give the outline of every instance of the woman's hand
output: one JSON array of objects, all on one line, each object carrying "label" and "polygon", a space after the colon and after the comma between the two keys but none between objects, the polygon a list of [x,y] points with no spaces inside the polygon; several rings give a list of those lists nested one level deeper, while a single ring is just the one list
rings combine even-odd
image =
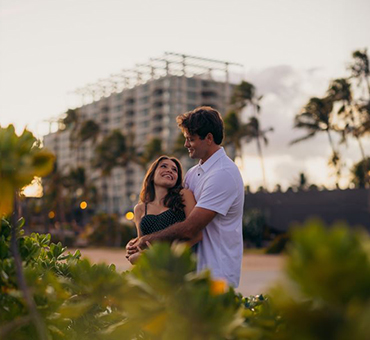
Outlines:
[{"label": "woman's hand", "polygon": [[138,252],[132,255],[127,257],[128,260],[132,265],[135,264],[139,257],[140,257],[141,253],[142,252]]},{"label": "woman's hand", "polygon": [[129,257],[134,254],[138,252],[139,252],[139,248],[138,250],[135,244],[139,238],[137,237],[135,238],[130,240],[127,244],[125,248],[126,248],[126,257],[129,261]]}]

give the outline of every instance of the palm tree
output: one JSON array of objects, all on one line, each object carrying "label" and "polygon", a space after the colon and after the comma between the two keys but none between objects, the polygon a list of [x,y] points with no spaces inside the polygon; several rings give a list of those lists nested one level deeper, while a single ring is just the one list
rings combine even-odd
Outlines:
[{"label": "palm tree", "polygon": [[84,142],[88,140],[92,140],[93,143],[95,143],[100,131],[100,127],[99,126],[94,120],[90,119],[91,120],[84,121],[81,125],[81,127],[79,131],[79,141]]},{"label": "palm tree", "polygon": [[330,145],[333,151],[335,150],[332,138],[330,133],[333,129],[331,122],[331,114],[333,106],[333,102],[327,98],[321,99],[313,96],[305,106],[301,113],[297,114],[295,117],[294,128],[303,129],[308,131],[307,135],[299,138],[292,141],[291,144],[294,144],[302,141],[311,138],[320,132],[326,132],[328,136]]},{"label": "palm tree", "polygon": [[[312,97],[302,110],[302,112],[296,115],[295,118],[294,128],[303,129],[308,131],[307,135],[294,140],[289,144],[294,144],[308,139],[314,137],[318,133],[323,132],[327,133],[330,145],[333,152],[334,157],[331,158],[333,164],[337,165],[338,158],[334,156],[338,154],[335,148],[331,134],[334,128],[331,122],[332,118],[333,103],[332,99],[328,97],[321,99],[316,97]],[[336,184],[338,188],[338,179]]]},{"label": "palm tree", "polygon": [[260,107],[259,102],[262,98],[262,96],[258,97],[256,95],[256,89],[254,85],[246,81],[242,81],[241,83],[234,88],[233,94],[231,98],[231,104],[234,106],[236,111],[240,114],[243,109],[249,105],[253,107],[254,111],[254,115],[260,112]]},{"label": "palm tree", "polygon": [[253,140],[256,140],[258,154],[261,162],[261,166],[263,178],[264,188],[267,189],[267,183],[266,179],[264,161],[262,151],[262,141],[266,147],[268,144],[268,140],[266,136],[267,133],[273,131],[272,127],[265,129],[261,130],[259,121],[257,117],[251,117],[245,127],[246,130],[246,134],[245,134],[247,142],[249,142]]},{"label": "palm tree", "polygon": [[[338,111],[339,116],[344,116],[345,127],[342,129],[337,128],[337,131],[341,131],[343,136],[342,140],[344,141],[348,133],[355,137],[358,143],[362,158],[363,162],[361,163],[366,167],[365,158],[366,160],[365,152],[362,143],[361,138],[361,134],[359,128],[363,119],[362,116],[366,116],[366,110],[360,110],[354,105],[353,100],[350,82],[344,78],[340,78],[332,81],[327,92],[329,98],[334,102],[342,102],[342,106]],[[365,168],[363,173],[367,174],[368,170],[369,169]],[[337,156],[333,155],[332,159],[335,159]],[[336,174],[340,174],[340,170],[338,170]],[[335,166],[337,167],[334,162],[330,162]]]},{"label": "palm tree", "polygon": [[[90,207],[94,207],[98,202],[99,198],[97,188],[89,182],[86,176],[86,170],[82,167],[78,167],[74,169],[71,169],[69,174],[66,178],[66,186],[69,190],[70,194],[73,199],[75,207],[78,209],[79,205],[82,201],[88,202]],[[86,217],[85,215],[86,211],[83,209],[83,223]]]},{"label": "palm tree", "polygon": [[353,62],[351,66],[350,64],[350,69],[352,72],[352,77],[357,78],[360,85],[363,81],[364,82],[366,83],[369,95],[370,97],[370,67],[369,58],[367,54],[367,48],[362,51],[358,50],[354,52],[353,52],[352,56],[353,58]]},{"label": "palm tree", "polygon": [[[242,150],[242,141],[246,136],[248,132],[246,127],[247,125],[242,123],[236,111],[232,111],[234,110],[228,112],[224,119],[225,133],[225,146],[232,145],[235,152],[233,157],[234,161],[237,156],[243,159]],[[242,163],[243,165],[243,160]]]},{"label": "palm tree", "polygon": [[360,136],[357,132],[358,130],[357,128],[361,117],[356,117],[355,115],[356,111],[358,114],[362,111],[358,110],[355,110],[353,104],[351,86],[350,82],[344,78],[340,78],[332,81],[327,92],[329,100],[331,100],[334,102],[342,102],[342,106],[338,111],[338,116],[344,115],[344,119],[346,124],[343,130],[343,139],[345,139],[347,134],[350,133],[357,139],[362,157],[362,159],[365,159],[365,154],[361,140]]},{"label": "palm tree", "polygon": [[[370,158],[367,158],[365,161],[363,160],[355,164],[351,170],[352,180],[356,187],[362,188],[367,187],[370,185],[369,175],[364,172],[364,169],[370,169]],[[364,163],[366,162],[365,166],[364,167]]]},{"label": "palm tree", "polygon": [[366,135],[370,135],[370,100],[365,103],[357,106],[358,111],[359,109],[360,115],[360,122],[359,126],[356,130],[356,134],[357,133],[361,136]]},{"label": "palm tree", "polygon": [[164,154],[164,152],[162,148],[162,141],[160,138],[154,137],[146,144],[144,148],[144,152],[135,159],[134,160],[137,164],[141,165],[141,166],[145,171],[147,168],[148,164],[152,162],[155,159]]},{"label": "palm tree", "polygon": [[62,121],[62,122],[67,130],[76,126],[78,121],[78,110],[76,109],[68,109],[66,113],[65,112],[65,117]]},{"label": "palm tree", "polygon": [[55,220],[64,223],[67,221],[66,216],[66,212],[70,211],[70,201],[67,193],[66,184],[66,176],[62,174],[58,168],[57,162],[55,162],[53,170],[50,174],[42,179],[43,193],[43,198],[42,200],[44,209],[46,210],[46,215],[50,211],[54,211],[55,215]]},{"label": "palm tree", "polygon": [[126,137],[118,130],[113,130],[108,136],[104,138],[100,144],[95,148],[96,156],[93,161],[93,167],[101,169],[103,176],[108,176],[111,172],[114,167],[126,167],[130,159],[130,153],[129,144]]},{"label": "palm tree", "polygon": [[181,131],[178,135],[177,139],[176,139],[173,147],[172,152],[176,157],[180,158],[189,154],[187,150],[184,146],[185,142],[185,138]]}]

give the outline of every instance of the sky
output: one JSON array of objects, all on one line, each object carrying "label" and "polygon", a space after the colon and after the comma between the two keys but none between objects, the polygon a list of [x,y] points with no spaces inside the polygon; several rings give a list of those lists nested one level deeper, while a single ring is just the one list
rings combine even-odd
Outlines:
[{"label": "sky", "polygon": [[[253,83],[263,97],[261,119],[263,127],[273,127],[274,131],[269,134],[269,144],[264,150],[268,186],[271,190],[277,183],[286,188],[298,180],[299,172],[305,172],[310,182],[331,187],[335,184],[327,164],[330,150],[326,135],[289,147],[290,140],[300,136],[305,132],[293,130],[293,119],[310,97],[324,95],[330,80],[348,75],[347,67],[353,51],[370,47],[370,1],[366,0],[185,0],[119,0],[0,0],[0,126],[6,126],[12,122],[19,132],[26,126],[40,137],[47,132],[45,121],[66,111],[73,101],[71,93],[77,88],[128,68],[169,51],[244,64],[244,79]],[[254,143],[243,147],[243,180],[254,189],[262,184],[261,168]],[[351,140],[347,147],[340,147],[347,167],[341,185],[346,187],[348,180],[348,169],[361,158],[355,142]],[[370,151],[370,141],[366,140],[365,147]]]}]

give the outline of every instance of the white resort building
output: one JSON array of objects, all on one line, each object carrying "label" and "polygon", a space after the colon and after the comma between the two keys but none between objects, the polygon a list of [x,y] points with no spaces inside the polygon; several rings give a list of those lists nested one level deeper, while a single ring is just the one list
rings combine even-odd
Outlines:
[{"label": "white resort building", "polygon": [[[78,89],[74,92],[80,102],[75,109],[78,116],[78,125],[87,120],[94,120],[101,129],[96,140],[88,140],[76,146],[71,143],[71,129],[58,128],[56,132],[50,133],[44,137],[44,145],[56,154],[59,171],[66,175],[72,168],[83,167],[90,182],[97,187],[100,199],[99,211],[118,214],[122,216],[136,205],[145,171],[132,161],[126,168],[115,167],[109,176],[102,176],[100,169],[93,169],[92,163],[96,146],[113,130],[118,129],[126,136],[132,136],[135,147],[139,152],[153,138],[162,139],[162,146],[166,153],[171,155],[174,144],[180,132],[176,122],[176,116],[202,105],[212,106],[223,115],[227,112],[234,84],[229,79],[241,73],[242,65],[233,63],[173,53],[165,53],[162,57],[152,59],[146,64],[139,64],[130,70],[124,70],[105,79]],[[185,170],[195,162],[184,156],[181,160]]]}]

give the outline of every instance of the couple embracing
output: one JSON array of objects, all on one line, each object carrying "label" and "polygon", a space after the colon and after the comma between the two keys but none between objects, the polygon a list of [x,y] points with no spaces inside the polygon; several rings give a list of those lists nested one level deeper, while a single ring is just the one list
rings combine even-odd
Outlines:
[{"label": "couple embracing", "polygon": [[145,176],[139,202],[134,211],[138,237],[130,241],[126,247],[128,260],[133,263],[147,245],[157,241],[183,241],[193,245],[197,255],[197,272],[208,268],[214,278],[226,280],[228,284],[236,288],[239,284],[243,251],[242,230],[242,221],[244,197],[244,187],[240,173],[236,165],[226,154],[221,144],[224,136],[224,124],[219,112],[210,107],[203,106],[177,117],[177,122],[185,138],[184,146],[188,149],[189,155],[192,159],[200,159],[199,163],[188,171],[183,184],[181,164],[176,158],[162,156],[153,163]]}]

